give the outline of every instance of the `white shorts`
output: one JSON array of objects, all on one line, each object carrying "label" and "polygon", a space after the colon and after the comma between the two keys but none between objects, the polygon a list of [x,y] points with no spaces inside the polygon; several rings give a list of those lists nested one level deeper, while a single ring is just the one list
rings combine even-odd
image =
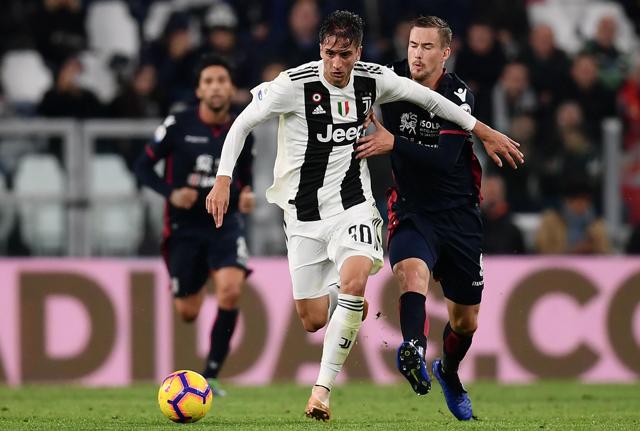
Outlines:
[{"label": "white shorts", "polygon": [[288,259],[293,288],[293,296],[295,300],[317,298],[328,294],[330,285],[339,284],[339,271],[346,259],[352,256],[365,256],[372,260],[373,264],[370,274],[375,274],[383,266],[383,251],[381,231],[383,221],[373,202],[364,202],[336,215],[323,220],[307,222],[301,221],[284,213],[285,231],[287,239]]}]

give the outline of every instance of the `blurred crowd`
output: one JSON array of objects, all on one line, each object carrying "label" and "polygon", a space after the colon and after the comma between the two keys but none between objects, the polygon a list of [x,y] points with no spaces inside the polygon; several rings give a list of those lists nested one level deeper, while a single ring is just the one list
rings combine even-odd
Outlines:
[{"label": "blurred crowd", "polygon": [[[319,58],[317,33],[323,17],[335,9],[346,8],[362,15],[366,22],[363,60],[384,64],[405,57],[411,17],[435,14],[449,21],[454,33],[453,54],[446,67],[466,81],[477,97],[476,116],[520,142],[528,162],[518,171],[499,170],[485,162],[483,209],[488,253],[608,253],[612,249],[602,220],[603,120],[612,116],[622,120],[624,153],[622,171],[625,222],[632,226],[640,223],[640,0],[405,0],[400,8],[395,0],[357,0],[346,2],[327,0],[134,0],[120,2],[93,0],[16,0],[4,2],[0,22],[0,57],[19,49],[35,49],[54,79],[36,104],[13,103],[5,96],[0,103],[1,117],[159,118],[194,101],[194,64],[202,53],[213,52],[223,56],[233,65],[238,92],[235,101],[239,109],[250,100],[249,89],[260,82],[273,79],[280,71]],[[100,3],[121,3],[135,42],[102,58],[105,72],[115,85],[110,95],[81,78],[87,56],[101,41],[92,39],[93,26],[105,25],[92,11]],[[541,213],[539,226],[529,246],[510,215],[514,213]],[[628,252],[639,251],[640,233],[630,235]],[[382,163],[378,177],[389,178]],[[385,181],[373,181],[378,189],[386,187]]]}]

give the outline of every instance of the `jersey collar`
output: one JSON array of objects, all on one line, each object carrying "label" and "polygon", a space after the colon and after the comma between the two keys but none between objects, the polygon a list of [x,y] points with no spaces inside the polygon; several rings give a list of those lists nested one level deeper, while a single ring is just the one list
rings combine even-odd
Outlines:
[{"label": "jersey collar", "polygon": [[340,88],[335,86],[327,81],[324,75],[324,64],[321,59],[319,62],[319,70],[318,68],[320,79],[323,85],[330,89],[334,89],[337,91],[346,92],[351,86],[352,88],[354,70],[353,72],[353,68],[349,77],[349,80],[345,87]]}]

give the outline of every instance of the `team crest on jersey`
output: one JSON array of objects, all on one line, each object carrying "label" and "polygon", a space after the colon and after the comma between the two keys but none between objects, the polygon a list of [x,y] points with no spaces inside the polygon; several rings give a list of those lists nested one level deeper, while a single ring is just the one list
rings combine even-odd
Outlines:
[{"label": "team crest on jersey", "polygon": [[416,134],[417,118],[417,114],[413,113],[402,113],[400,120],[400,125],[399,127],[402,132],[406,131],[408,133]]},{"label": "team crest on jersey", "polygon": [[369,96],[363,96],[362,98],[362,102],[363,102],[365,106],[365,111],[364,109],[365,115],[370,111],[372,104],[372,98],[369,94]]},{"label": "team crest on jersey", "polygon": [[213,158],[211,155],[207,155],[203,154],[204,155],[199,155],[196,160],[196,165],[195,170],[201,172],[207,173],[211,173],[213,169]]},{"label": "team crest on jersey", "polygon": [[337,101],[338,112],[341,116],[345,116],[348,115],[349,111],[349,102],[347,101],[339,101],[338,103]]}]

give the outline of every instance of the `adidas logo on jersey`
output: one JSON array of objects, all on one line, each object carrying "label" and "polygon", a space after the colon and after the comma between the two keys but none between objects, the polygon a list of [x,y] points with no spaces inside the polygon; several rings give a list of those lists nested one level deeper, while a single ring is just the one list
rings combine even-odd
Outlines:
[{"label": "adidas logo on jersey", "polygon": [[326,112],[321,105],[318,105],[312,112],[313,115],[325,114]]}]

